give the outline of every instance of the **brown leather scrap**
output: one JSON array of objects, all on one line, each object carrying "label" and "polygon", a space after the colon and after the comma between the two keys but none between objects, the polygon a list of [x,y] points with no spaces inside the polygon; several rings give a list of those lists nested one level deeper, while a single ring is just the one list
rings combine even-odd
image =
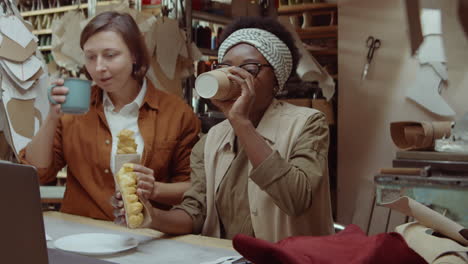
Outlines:
[{"label": "brown leather scrap", "polygon": [[451,121],[430,122],[428,121],[404,121],[400,122],[392,122],[390,125],[391,136],[394,143],[397,147],[403,150],[428,150],[433,149],[436,138],[437,139],[450,136],[451,132]]}]

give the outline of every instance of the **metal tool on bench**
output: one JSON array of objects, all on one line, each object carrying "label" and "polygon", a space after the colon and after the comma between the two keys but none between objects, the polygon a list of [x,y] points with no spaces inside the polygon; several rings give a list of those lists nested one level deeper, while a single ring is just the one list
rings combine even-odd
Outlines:
[{"label": "metal tool on bench", "polygon": [[383,168],[380,170],[380,174],[393,174],[412,175],[417,175],[426,177],[431,176],[431,165],[420,168]]}]

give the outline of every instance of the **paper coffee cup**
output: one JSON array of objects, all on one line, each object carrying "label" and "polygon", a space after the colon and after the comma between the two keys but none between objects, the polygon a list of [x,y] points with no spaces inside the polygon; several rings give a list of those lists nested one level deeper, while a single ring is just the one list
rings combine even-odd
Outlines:
[{"label": "paper coffee cup", "polygon": [[232,99],[240,95],[240,87],[228,78],[228,74],[225,69],[219,69],[207,72],[206,72],[198,76],[195,82],[195,88],[197,92],[201,97],[210,99],[223,100],[227,100]]}]

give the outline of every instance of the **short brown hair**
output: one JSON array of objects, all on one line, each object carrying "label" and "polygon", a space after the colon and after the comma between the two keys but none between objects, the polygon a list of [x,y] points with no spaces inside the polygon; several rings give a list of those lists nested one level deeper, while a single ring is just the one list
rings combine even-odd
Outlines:
[{"label": "short brown hair", "polygon": [[[113,31],[121,35],[122,38],[135,60],[135,65],[133,65],[132,77],[141,84],[146,73],[149,67],[149,57],[143,34],[140,31],[134,19],[127,13],[120,13],[113,11],[101,13],[94,17],[86,26],[83,30],[80,37],[80,46],[82,49],[87,40],[92,36],[100,32],[107,31]],[[89,73],[84,69],[87,77],[91,79]]]}]

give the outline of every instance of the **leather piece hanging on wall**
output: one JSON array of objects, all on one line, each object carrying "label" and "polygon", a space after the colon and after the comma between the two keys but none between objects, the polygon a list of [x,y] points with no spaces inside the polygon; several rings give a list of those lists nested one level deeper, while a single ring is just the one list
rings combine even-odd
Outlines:
[{"label": "leather piece hanging on wall", "polygon": [[16,133],[27,138],[32,139],[35,131],[35,119],[37,118],[41,124],[42,116],[40,111],[34,107],[34,99],[26,100],[11,98],[12,99],[6,103],[8,113],[17,113],[14,115],[10,115],[9,119],[11,123],[12,127]]}]

